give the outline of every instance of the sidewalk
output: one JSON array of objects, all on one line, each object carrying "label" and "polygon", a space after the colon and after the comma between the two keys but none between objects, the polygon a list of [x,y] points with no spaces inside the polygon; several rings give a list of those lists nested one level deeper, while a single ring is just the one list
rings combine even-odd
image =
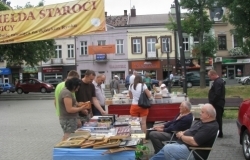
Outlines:
[{"label": "sidewalk", "polygon": [[[242,147],[239,143],[239,138],[236,124],[236,120],[223,120],[223,129],[224,137],[222,138],[218,138],[217,140],[210,156],[210,160],[244,160],[244,156],[243,154]],[[150,157],[154,155],[153,154],[154,150],[152,145],[151,142],[146,145],[149,147],[150,151]]]}]

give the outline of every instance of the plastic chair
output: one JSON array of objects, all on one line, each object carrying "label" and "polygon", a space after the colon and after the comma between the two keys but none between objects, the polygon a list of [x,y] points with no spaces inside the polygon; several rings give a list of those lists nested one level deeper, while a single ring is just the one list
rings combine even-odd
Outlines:
[{"label": "plastic chair", "polygon": [[219,130],[218,129],[217,134],[211,147],[189,147],[189,148],[191,151],[187,159],[188,160],[189,160],[189,159],[193,153],[193,155],[196,154],[201,160],[205,160],[195,151],[198,150],[204,150],[209,151],[209,153],[207,159],[208,160],[211,153],[212,148],[216,141],[219,134]]}]

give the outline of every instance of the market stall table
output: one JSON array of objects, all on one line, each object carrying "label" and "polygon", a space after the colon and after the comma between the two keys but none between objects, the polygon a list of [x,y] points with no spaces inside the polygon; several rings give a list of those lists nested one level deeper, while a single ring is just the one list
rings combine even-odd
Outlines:
[{"label": "market stall table", "polygon": [[108,150],[106,149],[90,149],[72,148],[54,148],[53,151],[53,160],[84,160],[82,159],[91,160],[118,160],[116,159],[123,160],[135,160],[135,151],[125,151],[109,154],[102,154]]}]

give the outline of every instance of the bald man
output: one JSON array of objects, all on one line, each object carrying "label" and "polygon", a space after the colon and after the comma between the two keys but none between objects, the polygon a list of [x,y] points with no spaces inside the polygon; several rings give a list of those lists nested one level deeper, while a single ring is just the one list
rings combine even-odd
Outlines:
[{"label": "bald man", "polygon": [[[165,160],[174,159],[187,159],[190,153],[190,151],[188,147],[192,146],[195,147],[212,147],[213,144],[217,134],[219,128],[218,124],[216,120],[216,112],[214,108],[211,104],[206,104],[201,108],[200,119],[200,120],[195,123],[195,124],[191,126],[191,128],[185,131],[177,132],[176,136],[178,139],[176,143],[170,144],[165,145],[157,154],[153,156],[150,160],[158,160],[167,159]],[[207,159],[208,155],[210,151],[206,151],[196,150],[196,151],[203,159]],[[190,160],[195,160],[195,158],[198,159],[196,154],[192,155],[191,154]]]}]

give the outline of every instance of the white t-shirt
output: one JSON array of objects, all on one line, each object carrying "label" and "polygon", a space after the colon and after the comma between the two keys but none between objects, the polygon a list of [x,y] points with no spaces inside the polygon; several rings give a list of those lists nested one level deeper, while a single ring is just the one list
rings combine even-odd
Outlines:
[{"label": "white t-shirt", "polygon": [[[138,83],[136,87],[136,90],[134,90],[134,85],[130,85],[129,89],[132,93],[133,97],[132,104],[138,104],[138,101],[141,94],[141,88],[142,84],[140,83]],[[147,90],[147,87],[144,83],[143,88],[143,92],[146,88]]]},{"label": "white t-shirt", "polygon": [[173,80],[173,74],[171,72],[170,76],[170,80]]},{"label": "white t-shirt", "polygon": [[131,75],[129,79],[129,83],[132,84],[134,83],[135,75],[133,75],[135,74]]}]

